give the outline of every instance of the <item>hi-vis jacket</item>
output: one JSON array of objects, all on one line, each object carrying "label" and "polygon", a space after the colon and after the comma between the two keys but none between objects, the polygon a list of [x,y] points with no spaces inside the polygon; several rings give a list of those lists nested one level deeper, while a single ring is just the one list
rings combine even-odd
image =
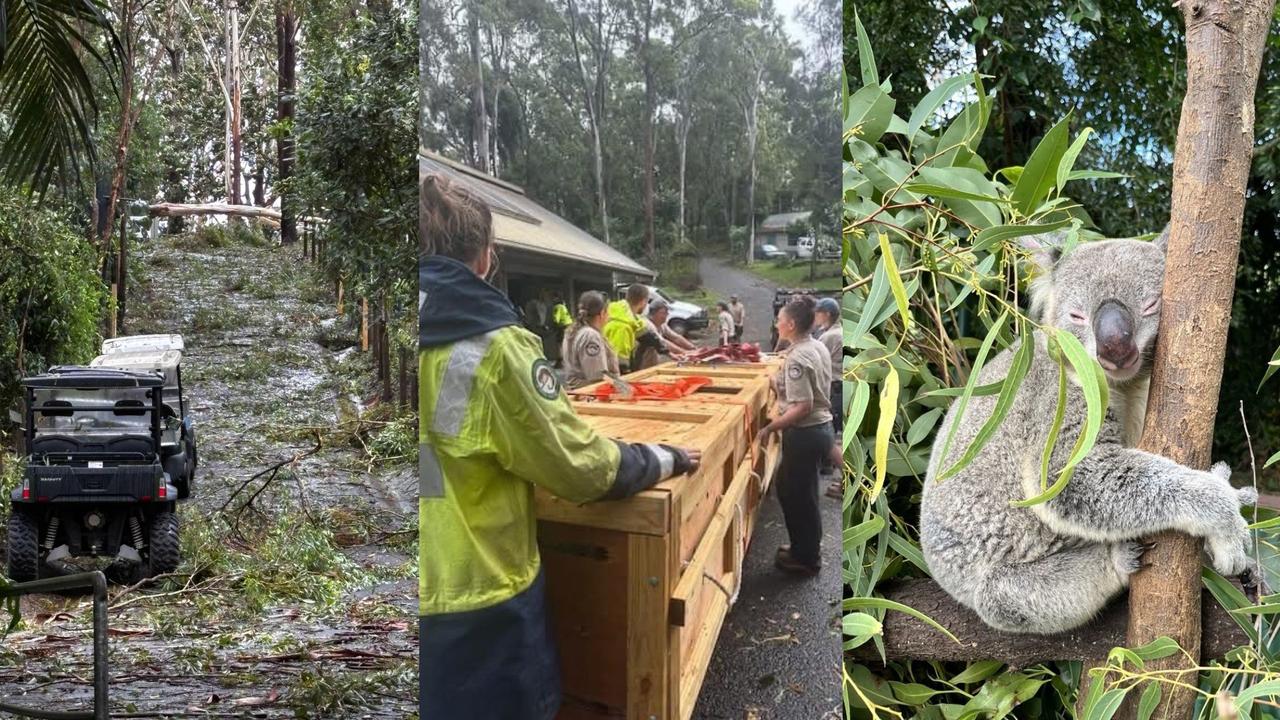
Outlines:
[{"label": "hi-vis jacket", "polygon": [[574,413],[553,369],[543,356],[540,338],[521,327],[509,300],[460,262],[431,256],[419,267],[424,296],[420,313],[420,505],[421,717],[425,720],[484,717],[498,720],[551,719],[559,705],[558,661],[547,624],[533,501],[535,485],[574,502],[626,497],[671,474],[681,453],[663,446],[622,444],[599,435]]},{"label": "hi-vis jacket", "polygon": [[607,307],[607,318],[602,333],[621,361],[628,362],[635,350],[638,336],[645,331],[644,321],[634,313],[624,299],[612,302]]},{"label": "hi-vis jacket", "polygon": [[558,327],[567,328],[573,324],[573,317],[564,303],[556,303],[553,309],[553,321]]}]

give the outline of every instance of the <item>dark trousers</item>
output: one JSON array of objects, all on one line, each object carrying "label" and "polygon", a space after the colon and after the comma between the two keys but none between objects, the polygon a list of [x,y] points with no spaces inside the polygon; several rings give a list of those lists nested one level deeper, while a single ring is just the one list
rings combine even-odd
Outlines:
[{"label": "dark trousers", "polygon": [[781,474],[777,483],[778,495],[791,543],[790,554],[796,561],[813,566],[821,564],[820,547],[822,533],[818,486],[820,464],[830,451],[833,436],[830,424],[823,423],[818,425],[788,428],[782,432]]},{"label": "dark trousers", "polygon": [[831,411],[833,415],[832,427],[838,441],[843,431],[843,385],[841,380],[834,380],[831,384],[830,394],[831,406]]},{"label": "dark trousers", "polygon": [[559,661],[547,614],[544,573],[540,570],[534,582],[525,591],[498,605],[473,611],[420,617],[420,717],[424,720],[550,720],[556,715],[561,701]]}]

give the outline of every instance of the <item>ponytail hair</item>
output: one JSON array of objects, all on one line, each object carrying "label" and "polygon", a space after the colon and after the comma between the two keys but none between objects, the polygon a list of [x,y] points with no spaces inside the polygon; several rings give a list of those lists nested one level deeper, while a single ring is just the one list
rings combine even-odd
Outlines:
[{"label": "ponytail hair", "polygon": [[493,242],[492,215],[487,205],[466,189],[456,186],[444,175],[432,173],[424,176],[420,182],[419,227],[421,255],[442,255],[469,264],[481,256]]},{"label": "ponytail hair", "polygon": [[566,341],[571,344],[575,335],[584,327],[590,324],[590,321],[605,312],[607,303],[604,295],[597,291],[586,291],[580,295],[573,324],[566,336]]}]

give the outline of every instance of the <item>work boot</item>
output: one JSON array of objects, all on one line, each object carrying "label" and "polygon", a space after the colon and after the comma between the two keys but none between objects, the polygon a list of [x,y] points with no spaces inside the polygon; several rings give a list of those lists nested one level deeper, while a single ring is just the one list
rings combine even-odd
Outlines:
[{"label": "work boot", "polygon": [[812,577],[817,575],[822,567],[820,562],[816,565],[809,565],[798,561],[791,555],[789,545],[779,546],[775,559],[775,566],[779,569],[789,574],[807,577]]}]

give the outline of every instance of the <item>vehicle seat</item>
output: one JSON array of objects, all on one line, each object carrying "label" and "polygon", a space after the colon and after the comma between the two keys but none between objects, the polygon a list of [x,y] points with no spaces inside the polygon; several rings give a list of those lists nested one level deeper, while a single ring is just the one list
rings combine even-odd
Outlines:
[{"label": "vehicle seat", "polygon": [[153,451],[153,443],[149,438],[141,436],[123,436],[111,440],[105,443],[106,451],[114,454],[135,453],[145,457],[150,457]]},{"label": "vehicle seat", "polygon": [[32,444],[32,451],[34,455],[55,454],[72,454],[80,451],[80,445],[74,438],[61,435],[46,435],[36,437]]},{"label": "vehicle seat", "polygon": [[131,399],[123,399],[114,403],[114,414],[120,416],[140,416],[146,414],[146,408],[141,400]]}]

